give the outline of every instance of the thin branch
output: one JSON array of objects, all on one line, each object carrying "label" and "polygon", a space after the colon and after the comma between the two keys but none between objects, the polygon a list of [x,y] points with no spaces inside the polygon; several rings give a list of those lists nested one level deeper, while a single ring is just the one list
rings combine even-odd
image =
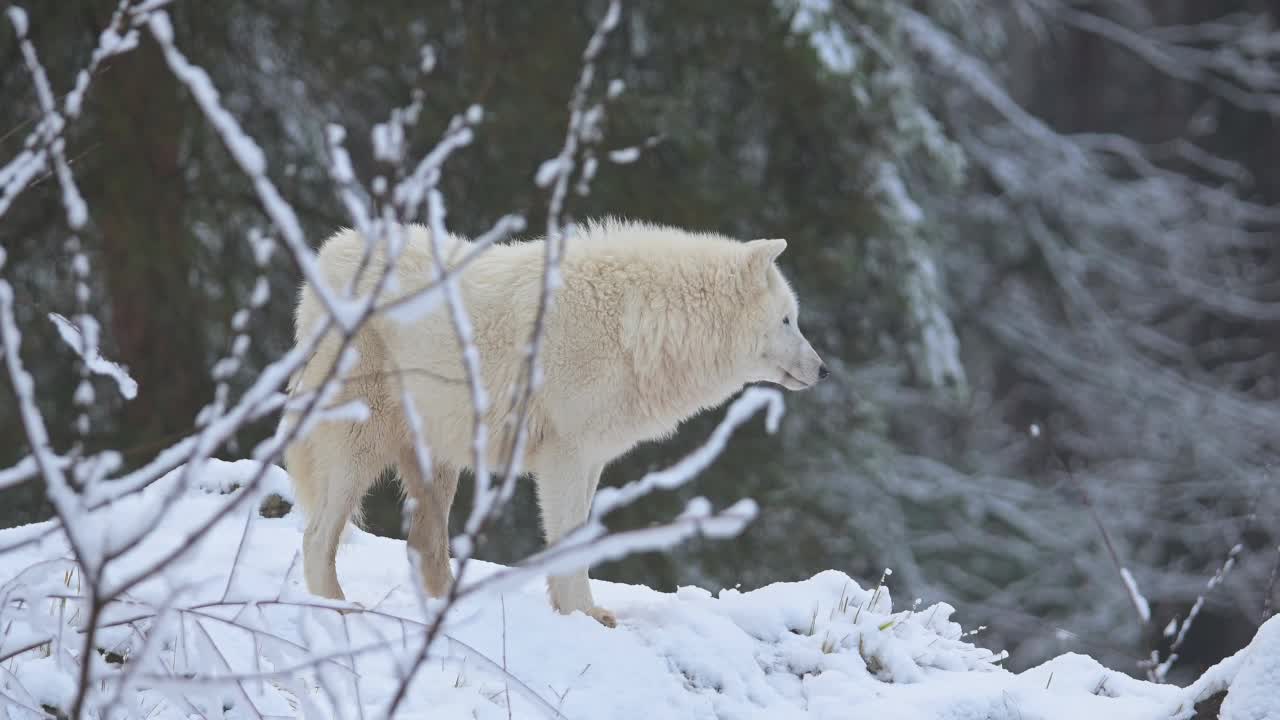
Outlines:
[{"label": "thin branch", "polygon": [[1260,621],[1260,624],[1267,621],[1273,614],[1273,605],[1277,583],[1277,579],[1280,578],[1280,546],[1276,546],[1276,556],[1272,566],[1264,593],[1264,598]]},{"label": "thin branch", "polygon": [[1208,595],[1221,584],[1234,566],[1236,558],[1243,549],[1243,543],[1237,543],[1229,550],[1223,563],[1205,585],[1203,591],[1199,594],[1170,647],[1168,656],[1165,660],[1154,665],[1149,671],[1149,679],[1153,682],[1164,683],[1167,679],[1168,673],[1180,657],[1179,653],[1189,630],[1204,606]]},{"label": "thin branch", "polygon": [[[561,251],[560,212],[582,126],[587,93],[594,73],[594,62],[620,15],[620,1],[613,0],[590,40],[583,56],[584,62],[570,105],[570,121],[557,166],[556,187],[552,195],[544,260],[542,289],[525,360],[524,389],[518,395],[516,420],[504,467],[505,476],[496,498],[491,490],[487,473],[481,474],[487,463],[477,468],[475,499],[462,536],[455,541],[457,573],[445,602],[446,609],[456,602],[474,551],[476,539],[496,512],[497,500],[510,497],[516,479],[519,475],[527,432],[528,417],[533,395],[539,384],[538,359],[545,322],[553,291],[558,285],[558,264]],[[393,717],[407,695],[409,686],[428,654],[431,645],[442,626],[445,614],[441,612],[424,638],[417,657],[403,677],[386,711],[387,717]],[[481,422],[477,418],[473,448],[481,455],[485,439]],[[473,378],[472,399],[475,410],[487,406],[469,369],[469,376]],[[455,331],[461,338],[464,327],[454,312]],[[437,237],[443,230],[441,219],[431,233]],[[437,208],[430,210],[435,218],[440,218]]]},{"label": "thin branch", "polygon": [[1066,459],[1055,451],[1054,455],[1062,466],[1069,478],[1076,487],[1082,500],[1103,540],[1109,556],[1126,590],[1127,595],[1138,617],[1140,626],[1150,621],[1150,609],[1145,599],[1138,590],[1130,572],[1120,559],[1110,535],[1099,514],[1086,487],[1076,476]]}]

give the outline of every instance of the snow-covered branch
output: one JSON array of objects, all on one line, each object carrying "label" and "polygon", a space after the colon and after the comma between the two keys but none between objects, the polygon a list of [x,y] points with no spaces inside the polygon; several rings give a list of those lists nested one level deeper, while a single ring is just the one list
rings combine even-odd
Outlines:
[{"label": "snow-covered branch", "polygon": [[[0,542],[4,558],[67,543],[71,556],[32,564],[0,587],[0,614],[21,631],[0,636],[0,660],[25,665],[47,651],[58,677],[72,678],[68,693],[38,699],[79,717],[112,716],[145,695],[145,712],[200,712],[203,707],[226,702],[257,718],[280,714],[263,695],[269,682],[292,690],[303,707],[318,707],[307,682],[334,711],[364,716],[371,701],[394,715],[430,658],[482,669],[548,717],[560,711],[504,666],[447,630],[468,623],[465,605],[533,575],[672,546],[692,536],[726,537],[739,533],[758,511],[748,500],[716,514],[704,500],[692,501],[677,518],[640,530],[610,532],[594,521],[515,570],[461,582],[483,533],[512,492],[521,464],[528,411],[540,386],[539,355],[546,316],[557,289],[569,187],[586,195],[596,174],[605,104],[624,91],[620,80],[609,82],[604,100],[592,102],[596,61],[621,16],[620,3],[611,3],[588,43],[571,100],[563,146],[534,179],[549,189],[547,247],[537,313],[513,410],[516,419],[503,443],[502,484],[490,485],[485,418],[489,410],[480,357],[456,275],[495,244],[524,228],[519,215],[503,216],[459,257],[444,257],[446,207],[440,184],[446,159],[473,142],[484,113],[474,106],[454,118],[437,143],[409,167],[408,133],[423,108],[421,92],[372,131],[375,157],[394,166],[398,181],[390,189],[382,176],[365,189],[344,146],[345,129],[332,123],[325,132],[329,175],[341,205],[367,242],[357,281],[347,288],[328,286],[297,215],[270,176],[265,153],[227,106],[209,73],[187,58],[163,2],[136,4],[126,0],[117,6],[63,107],[59,108],[17,8],[9,12],[36,87],[43,118],[25,149],[0,172],[0,215],[37,176],[52,166],[62,186],[68,225],[76,232],[89,220],[64,151],[67,120],[78,117],[92,78],[107,59],[133,49],[143,28],[157,41],[168,69],[187,91],[250,185],[272,229],[248,233],[259,275],[243,305],[231,315],[229,348],[213,365],[214,395],[195,420],[197,430],[124,473],[118,453],[64,456],[54,450],[36,399],[38,388],[22,363],[12,287],[0,279],[0,338],[32,453],[0,473],[0,488],[42,478],[58,517]],[[290,495],[275,464],[287,445],[322,422],[368,414],[359,404],[334,402],[351,376],[354,340],[375,316],[403,322],[443,303],[460,346],[475,415],[473,450],[479,489],[457,549],[458,581],[445,599],[426,601],[416,587],[417,616],[379,610],[395,588],[372,608],[286,597],[296,563],[273,570],[282,590],[266,595],[253,550],[265,528],[256,505],[270,494]],[[321,299],[325,317],[235,395],[230,380],[247,361],[254,317],[269,302],[268,264],[277,241]],[[73,263],[79,315],[47,315],[80,363],[86,383],[91,376],[108,377],[128,401],[139,389],[124,367],[103,357],[99,327],[87,313],[90,267],[79,243]],[[758,409],[767,408],[771,431],[782,407],[777,392],[753,389],[736,404],[706,446],[677,467],[643,480],[609,499],[600,514],[691,480],[722,451],[730,434]],[[423,212],[431,233],[434,273],[425,287],[402,294],[387,293],[403,241],[398,230]],[[247,423],[283,410],[288,419],[227,477],[218,480],[214,458]],[[338,338],[335,359],[308,389],[287,388],[328,336]],[[424,478],[431,461],[419,411],[405,393],[404,409]],[[371,700],[369,666],[391,663],[396,687],[380,700]],[[210,548],[228,538],[219,571],[209,578],[199,571]],[[622,164],[638,157],[639,147],[610,151],[609,160]],[[30,679],[16,675],[21,705],[39,706],[21,687]],[[192,512],[179,527],[155,521]],[[386,247],[386,263],[373,264],[377,246]]]}]

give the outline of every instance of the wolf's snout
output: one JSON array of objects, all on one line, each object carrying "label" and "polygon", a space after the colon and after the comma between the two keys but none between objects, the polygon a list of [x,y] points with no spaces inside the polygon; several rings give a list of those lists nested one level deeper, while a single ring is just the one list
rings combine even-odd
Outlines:
[{"label": "wolf's snout", "polygon": [[830,371],[824,363],[819,368],[818,375],[820,380],[825,379],[830,375]]}]

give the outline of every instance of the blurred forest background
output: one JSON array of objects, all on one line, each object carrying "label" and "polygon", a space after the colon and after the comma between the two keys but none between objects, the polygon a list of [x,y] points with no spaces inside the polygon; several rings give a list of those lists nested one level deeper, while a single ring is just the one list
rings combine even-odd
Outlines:
[{"label": "blurred forest background", "polygon": [[[594,576],[655,586],[753,587],[837,567],[871,583],[889,566],[896,599],[952,602],[967,625],[987,624],[981,643],[1010,650],[1015,669],[1072,649],[1135,672],[1231,554],[1235,561],[1188,635],[1181,670],[1189,675],[1242,646],[1274,605],[1280,505],[1273,468],[1280,425],[1280,131],[1280,3],[1258,0],[746,0],[629,2],[602,56],[592,97],[620,78],[627,89],[610,103],[602,148],[646,146],[634,163],[603,163],[589,195],[570,199],[575,218],[610,213],[746,237],[788,237],[783,264],[803,300],[802,326],[835,374],[814,392],[790,395],[781,431],[770,437],[757,420],[686,494],[758,499],[764,513],[739,540],[695,542],[670,555],[643,555],[597,569]],[[445,166],[450,228],[475,234],[509,211],[542,228],[547,194],[532,181],[539,164],[559,149],[583,46],[603,11],[603,2],[178,0],[170,5],[180,48],[210,72],[228,107],[268,154],[271,176],[303,219],[313,245],[348,222],[327,174],[326,125],[340,122],[362,179],[380,172],[369,138],[373,126],[420,91],[424,110],[408,141],[412,154],[426,151],[453,115],[476,103],[486,111],[474,142]],[[245,177],[145,33],[138,48],[101,66],[67,149],[91,210],[86,242],[106,354],[128,365],[141,387],[136,400],[96,406],[90,445],[120,448],[134,465],[189,431],[214,390],[209,370],[231,341],[230,315],[245,303],[260,273],[248,235],[269,226]],[[46,314],[76,311],[67,227],[56,181],[46,177],[20,196],[0,222],[6,277],[15,284],[28,364],[37,370],[48,414],[59,448],[71,444],[77,371]],[[116,4],[115,0],[27,2],[31,34],[59,94],[67,93]],[[0,30],[0,163],[14,156],[40,108],[10,27]],[[277,256],[266,269],[272,297],[260,314],[239,386],[288,348],[298,272]],[[539,546],[531,489],[526,487],[479,555],[499,562]],[[607,484],[670,462],[707,435],[720,413],[708,413],[670,442],[643,447],[607,470]],[[0,493],[0,527],[46,518],[42,489],[32,482]],[[27,454],[7,381],[0,385],[0,468]],[[368,499],[372,531],[399,534],[398,497],[387,485]],[[1098,524],[1153,606],[1150,622],[1140,622]],[[272,418],[251,427],[220,456],[235,459],[274,428]],[[630,509],[626,523],[679,509],[683,494]],[[421,73],[424,46],[435,54],[435,71]]]}]

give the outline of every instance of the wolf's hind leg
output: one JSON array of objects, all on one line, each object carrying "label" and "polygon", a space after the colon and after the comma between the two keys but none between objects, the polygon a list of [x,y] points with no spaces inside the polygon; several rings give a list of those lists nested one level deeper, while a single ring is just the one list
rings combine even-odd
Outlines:
[{"label": "wolf's hind leg", "polygon": [[409,447],[401,450],[398,459],[398,468],[402,484],[407,495],[415,504],[407,539],[407,546],[417,553],[423,582],[429,595],[440,598],[448,593],[453,580],[452,570],[449,562],[448,533],[448,518],[457,488],[459,474],[456,468],[443,463],[433,463],[430,482],[426,483],[413,449]]}]

